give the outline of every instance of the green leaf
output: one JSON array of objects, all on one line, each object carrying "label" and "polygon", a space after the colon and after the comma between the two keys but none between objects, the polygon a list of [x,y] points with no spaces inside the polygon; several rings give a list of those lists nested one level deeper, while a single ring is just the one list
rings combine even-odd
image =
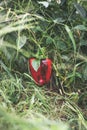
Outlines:
[{"label": "green leaf", "polygon": [[18,43],[18,50],[22,48],[26,43],[27,37],[23,35],[22,37],[21,35],[21,37],[17,39]]},{"label": "green leaf", "polygon": [[67,46],[66,45],[63,41],[57,40],[56,45],[57,48],[63,51],[66,51],[67,50]]},{"label": "green leaf", "polygon": [[47,36],[46,43],[46,44],[50,44],[53,43],[53,39],[49,36],[48,38]]},{"label": "green leaf", "polygon": [[83,76],[84,80],[87,80],[87,62],[86,64],[83,69],[84,69],[83,72]]},{"label": "green leaf", "polygon": [[[6,41],[3,41],[3,44],[0,45],[1,48],[6,48],[4,47],[10,48],[16,50],[17,50],[17,46],[10,43]],[[30,51],[26,51],[25,49],[19,49],[18,51],[23,55],[28,58],[29,58],[30,54]]]},{"label": "green leaf", "polygon": [[84,46],[82,45],[87,46],[87,40],[83,40],[83,38],[80,42],[80,46]]},{"label": "green leaf", "polygon": [[41,1],[43,2],[39,2],[37,3],[42,4],[46,9],[49,5],[49,2],[45,1]]},{"label": "green leaf", "polygon": [[36,59],[32,61],[32,65],[35,71],[37,71],[40,66],[40,60],[36,60]]},{"label": "green leaf", "polygon": [[78,25],[73,28],[74,29],[75,29],[83,31],[87,31],[87,27],[86,27],[83,25]]},{"label": "green leaf", "polygon": [[74,50],[74,53],[76,53],[76,44],[71,30],[70,29],[66,24],[65,27],[65,28],[72,42]]},{"label": "green leaf", "polygon": [[54,23],[62,23],[66,21],[62,18],[60,17],[58,18],[53,20]]},{"label": "green leaf", "polygon": [[85,9],[83,9],[85,8],[80,5],[81,4],[75,3],[74,6],[78,12],[81,16],[82,18],[86,18],[87,17],[87,13]]},{"label": "green leaf", "polygon": [[7,66],[0,60],[0,64],[3,69],[7,72],[10,77],[12,77],[12,76]]}]

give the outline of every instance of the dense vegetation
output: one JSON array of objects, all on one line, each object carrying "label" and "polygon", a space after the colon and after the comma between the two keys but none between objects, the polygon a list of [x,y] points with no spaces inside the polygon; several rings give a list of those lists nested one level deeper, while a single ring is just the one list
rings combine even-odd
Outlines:
[{"label": "dense vegetation", "polygon": [[[44,0],[35,0],[1,0],[0,3],[0,129],[3,130],[70,130],[87,130],[87,67],[87,11],[87,0]],[[53,64],[52,76],[50,82],[42,87],[36,85],[31,76],[29,71],[28,60],[31,57],[35,57],[41,59],[48,57],[52,60]]]}]

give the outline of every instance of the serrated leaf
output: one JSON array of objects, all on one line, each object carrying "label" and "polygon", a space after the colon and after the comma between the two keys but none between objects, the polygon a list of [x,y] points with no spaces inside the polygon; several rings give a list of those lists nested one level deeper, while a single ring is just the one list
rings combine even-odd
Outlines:
[{"label": "serrated leaf", "polygon": [[40,60],[33,60],[32,63],[32,67],[33,67],[36,72],[40,66]]},{"label": "serrated leaf", "polygon": [[48,38],[47,36],[46,43],[46,44],[50,44],[54,41],[53,40],[50,36]]},{"label": "serrated leaf", "polygon": [[76,3],[74,3],[74,6],[79,14],[80,14],[82,18],[86,18],[87,17],[87,13],[85,9],[84,10],[84,6],[83,8],[80,4]]}]

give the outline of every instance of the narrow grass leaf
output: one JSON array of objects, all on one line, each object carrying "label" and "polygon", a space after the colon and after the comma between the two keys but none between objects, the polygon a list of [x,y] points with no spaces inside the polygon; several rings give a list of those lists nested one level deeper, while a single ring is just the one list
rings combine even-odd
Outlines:
[{"label": "narrow grass leaf", "polygon": [[74,51],[74,55],[76,52],[76,45],[72,32],[69,27],[70,26],[65,25],[65,28],[73,44]]},{"label": "narrow grass leaf", "polygon": [[12,77],[12,76],[9,70],[5,64],[0,60],[0,64],[3,69],[7,72],[10,77]]}]

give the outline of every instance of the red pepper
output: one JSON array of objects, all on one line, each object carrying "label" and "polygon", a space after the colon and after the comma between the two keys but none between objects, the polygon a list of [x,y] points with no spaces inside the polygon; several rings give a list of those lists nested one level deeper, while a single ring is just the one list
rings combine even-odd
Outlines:
[{"label": "red pepper", "polygon": [[52,70],[52,61],[49,59],[48,58],[39,60],[35,58],[30,58],[29,61],[29,67],[31,74],[31,75],[36,83],[37,84],[41,86],[48,83],[50,81]]}]

